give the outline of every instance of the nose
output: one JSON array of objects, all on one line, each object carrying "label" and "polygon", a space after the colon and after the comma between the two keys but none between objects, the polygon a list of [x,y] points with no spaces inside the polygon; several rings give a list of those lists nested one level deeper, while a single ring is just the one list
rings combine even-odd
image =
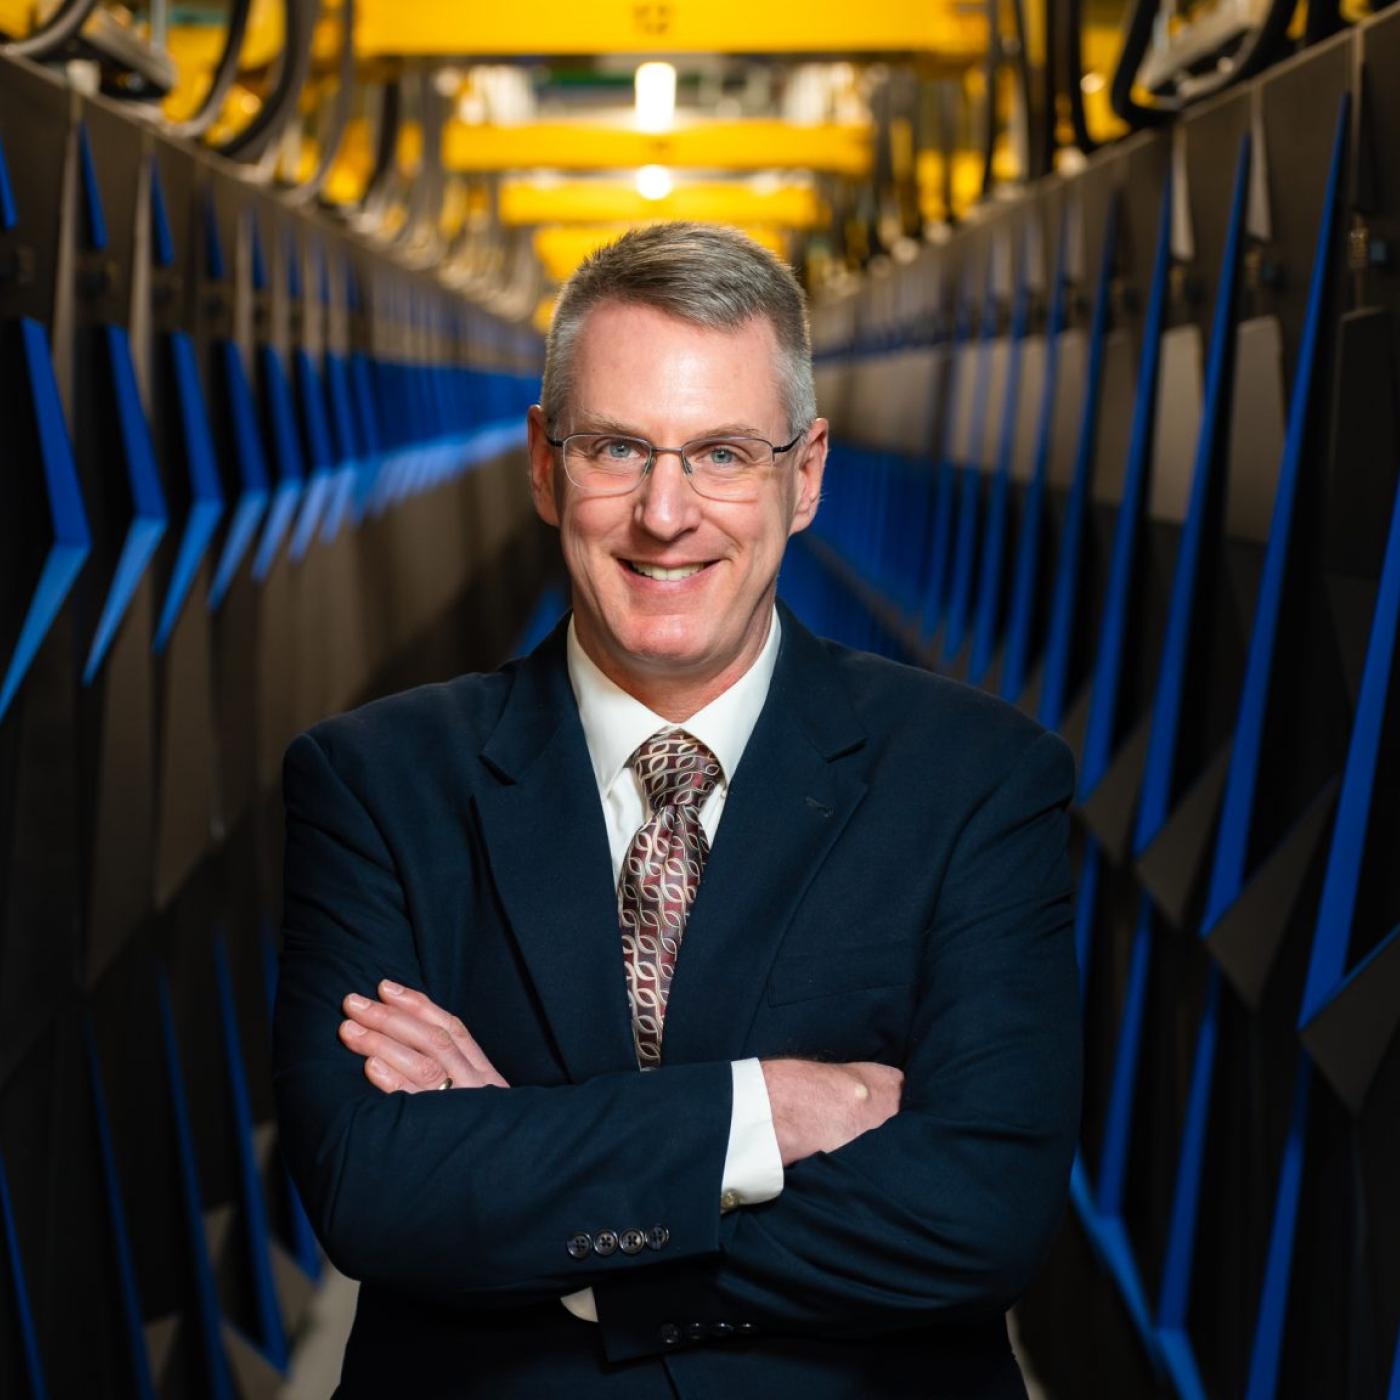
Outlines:
[{"label": "nose", "polygon": [[678,450],[657,449],[651,467],[638,489],[635,507],[635,521],[650,534],[659,539],[673,539],[697,524],[700,512],[699,498],[689,482]]}]

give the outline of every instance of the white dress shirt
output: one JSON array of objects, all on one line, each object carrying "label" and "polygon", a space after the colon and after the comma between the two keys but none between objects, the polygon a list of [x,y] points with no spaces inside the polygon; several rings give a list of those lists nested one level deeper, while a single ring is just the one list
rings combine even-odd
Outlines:
[{"label": "white dress shirt", "polygon": [[[611,681],[583,651],[571,617],[567,634],[567,666],[603,807],[616,884],[629,844],[648,815],[643,784],[627,762],[638,746],[659,729],[682,728],[713,752],[722,774],[700,809],[700,822],[710,843],[714,841],[729,785],[767,695],[779,649],[780,626],[775,608],[765,646],[749,670],[720,695],[683,722],[667,721]],[[716,1208],[721,1211],[777,1197],[783,1187],[783,1169],[766,1086],[758,1058],[732,1062],[733,1104],[727,1150]],[[593,1291],[588,1287],[561,1299],[570,1312],[586,1321],[598,1321]],[[619,933],[618,976],[624,977]]]}]

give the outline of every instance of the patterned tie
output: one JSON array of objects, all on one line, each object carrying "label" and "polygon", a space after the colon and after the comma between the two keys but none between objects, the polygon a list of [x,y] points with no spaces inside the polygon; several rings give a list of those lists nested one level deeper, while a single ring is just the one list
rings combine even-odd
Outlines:
[{"label": "patterned tie", "polygon": [[650,815],[634,835],[623,863],[618,884],[619,917],[637,1060],[642,1068],[660,1064],[663,1021],[678,949],[709,850],[698,812],[721,775],[720,765],[707,747],[681,729],[657,732],[640,745],[629,760],[645,788]]}]

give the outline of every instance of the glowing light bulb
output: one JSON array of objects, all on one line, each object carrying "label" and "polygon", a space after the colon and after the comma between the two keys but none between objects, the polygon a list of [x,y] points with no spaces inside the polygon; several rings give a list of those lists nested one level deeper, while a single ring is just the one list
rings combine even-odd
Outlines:
[{"label": "glowing light bulb", "polygon": [[636,124],[639,130],[658,133],[670,130],[673,123],[675,111],[677,76],[675,67],[668,62],[649,61],[639,65],[636,71],[634,82]]},{"label": "glowing light bulb", "polygon": [[660,165],[653,164],[639,168],[636,175],[636,189],[641,197],[648,200],[662,200],[672,192],[674,182],[670,170]]}]

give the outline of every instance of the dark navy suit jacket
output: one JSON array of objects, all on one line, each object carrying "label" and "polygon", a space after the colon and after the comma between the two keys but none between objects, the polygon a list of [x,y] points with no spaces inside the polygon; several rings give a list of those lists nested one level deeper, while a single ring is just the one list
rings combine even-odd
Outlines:
[{"label": "dark navy suit jacket", "polygon": [[[1025,1394],[1008,1346],[1003,1313],[1031,1278],[1061,1220],[1078,1123],[1081,1053],[1066,834],[1074,764],[1064,743],[1006,704],[961,684],[817,639],[784,608],[782,647],[767,700],[737,770],[689,923],[668,1003],[663,1067],[643,1074],[635,1066],[604,817],[566,670],[564,624],[523,661],[385,698],[312,727],[287,749],[284,942],[275,1023],[275,1081],[282,1144],[292,1173],[330,1259],[362,1284],[340,1395],[547,1397],[999,1397]],[[901,1111],[875,1131],[789,1167],[778,1199],[721,1214],[717,1200],[731,1112],[731,1060],[749,1056],[885,1061],[905,1071]],[[383,976],[416,987],[462,1018],[512,1087],[411,1095],[378,1091],[336,1036],[347,991],[372,995]],[[591,1284],[601,1322],[573,1318],[558,1298]],[[574,1238],[611,1230],[627,1245],[602,1255]]]}]

